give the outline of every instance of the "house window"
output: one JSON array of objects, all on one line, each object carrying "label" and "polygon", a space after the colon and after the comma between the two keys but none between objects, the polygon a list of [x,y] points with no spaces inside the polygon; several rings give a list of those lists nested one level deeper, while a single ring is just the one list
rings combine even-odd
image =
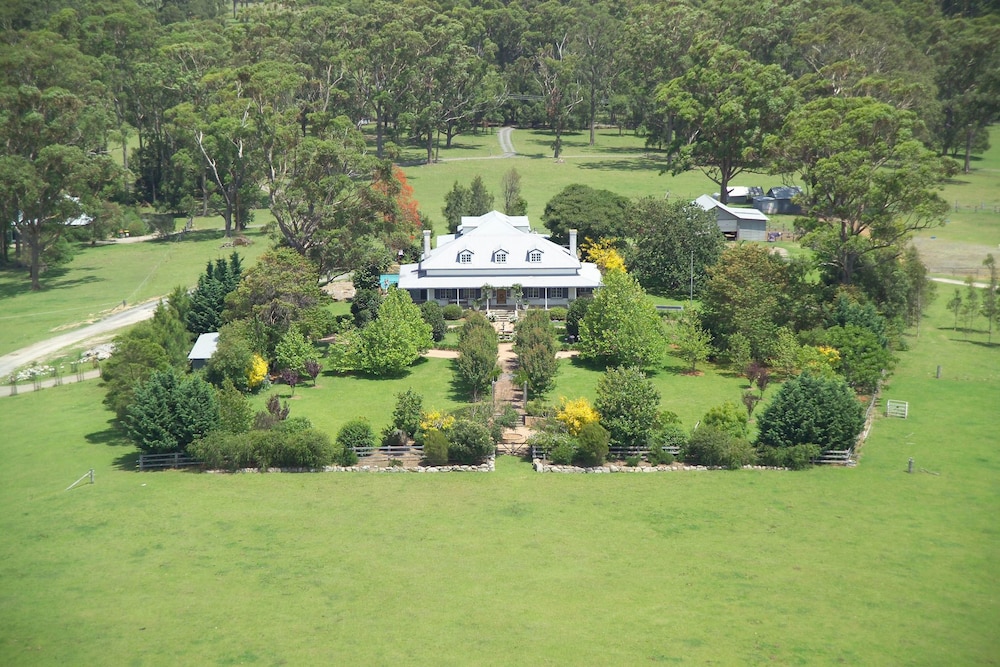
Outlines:
[{"label": "house window", "polygon": [[435,289],[435,298],[438,299],[445,299],[443,300],[453,301],[457,300],[457,289]]},{"label": "house window", "polygon": [[555,299],[563,299],[568,298],[568,288],[548,288],[548,298]]},{"label": "house window", "polygon": [[577,290],[577,298],[584,297],[588,297],[592,296],[594,292],[594,288],[590,287],[578,287]]},{"label": "house window", "polygon": [[459,255],[459,263],[464,264],[470,264],[472,261],[472,251],[464,250]]},{"label": "house window", "polygon": [[538,263],[542,261],[542,252],[539,250],[533,250],[529,252],[528,259],[529,263]]},{"label": "house window", "polygon": [[467,301],[475,299],[479,299],[481,295],[481,289],[477,288],[461,288],[459,291],[459,299],[463,301]]},{"label": "house window", "polygon": [[502,250],[497,250],[494,255],[494,262],[499,264],[507,262],[507,252]]},{"label": "house window", "polygon": [[527,287],[523,289],[523,294],[524,298],[529,299],[542,299],[542,289],[535,287]]}]

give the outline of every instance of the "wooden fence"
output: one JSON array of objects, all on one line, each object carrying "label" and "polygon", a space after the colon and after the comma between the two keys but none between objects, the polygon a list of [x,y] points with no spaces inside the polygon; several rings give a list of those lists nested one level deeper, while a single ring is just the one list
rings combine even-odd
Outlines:
[{"label": "wooden fence", "polygon": [[197,466],[202,466],[202,462],[192,458],[188,454],[176,452],[175,453],[155,454],[140,454],[137,464],[137,469],[140,471],[160,469],[166,469]]},{"label": "wooden fence", "polygon": [[389,459],[400,458],[407,456],[423,457],[423,445],[410,444],[408,445],[398,445],[371,447],[365,447],[355,448],[355,452],[359,458],[374,456],[384,456]]}]

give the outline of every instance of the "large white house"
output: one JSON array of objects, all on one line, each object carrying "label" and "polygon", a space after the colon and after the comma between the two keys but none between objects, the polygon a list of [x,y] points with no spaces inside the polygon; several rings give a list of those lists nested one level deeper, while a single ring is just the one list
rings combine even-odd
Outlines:
[{"label": "large white house", "polygon": [[516,286],[520,287],[522,304],[538,307],[564,306],[578,297],[591,295],[601,284],[601,275],[596,265],[578,260],[576,230],[571,230],[569,248],[558,245],[532,230],[525,216],[508,216],[494,210],[482,216],[464,217],[456,234],[438,236],[435,248],[431,249],[431,231],[424,230],[424,248],[419,262],[400,266],[399,288],[408,290],[415,303],[434,300],[444,305],[454,303],[465,307],[480,303],[487,307],[509,307],[513,305]]}]

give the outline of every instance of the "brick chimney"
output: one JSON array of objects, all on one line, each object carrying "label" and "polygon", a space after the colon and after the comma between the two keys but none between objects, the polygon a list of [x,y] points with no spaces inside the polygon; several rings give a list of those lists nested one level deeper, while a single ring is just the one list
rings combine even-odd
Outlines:
[{"label": "brick chimney", "polygon": [[569,252],[574,258],[577,257],[577,229],[569,229]]},{"label": "brick chimney", "polygon": [[424,255],[430,254],[431,248],[431,230],[425,229],[423,232],[423,249]]}]

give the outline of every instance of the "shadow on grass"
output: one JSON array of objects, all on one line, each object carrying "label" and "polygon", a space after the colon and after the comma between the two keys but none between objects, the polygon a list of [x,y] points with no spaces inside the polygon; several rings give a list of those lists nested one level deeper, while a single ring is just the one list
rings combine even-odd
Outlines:
[{"label": "shadow on grass", "polygon": [[115,468],[122,471],[136,471],[140,454],[137,450],[129,453],[116,457],[113,462]]},{"label": "shadow on grass", "polygon": [[[459,403],[471,402],[473,393],[472,388],[463,380],[459,371],[456,359],[450,359],[449,364],[452,373],[449,385],[449,399]],[[488,389],[480,395],[480,399],[490,394]]]},{"label": "shadow on grass", "polygon": [[[30,293],[31,289],[30,273],[26,268],[14,267],[5,267],[0,272],[0,299],[14,297]],[[71,271],[65,267],[54,267],[46,270],[40,277],[41,287],[40,292],[66,288],[103,281],[105,280],[92,275],[86,275],[70,279],[65,278]],[[79,274],[85,270],[77,269],[72,273]]]},{"label": "shadow on grass", "polygon": [[[225,238],[225,233],[223,229],[205,229],[203,230],[194,230],[173,234],[165,238],[158,238],[148,241],[148,243],[157,244],[162,244],[219,240]],[[243,235],[249,235],[245,230]]]},{"label": "shadow on grass", "polygon": [[643,156],[644,157],[638,157],[631,159],[617,159],[595,160],[576,163],[582,169],[612,171],[654,171],[658,173],[663,172],[666,168],[665,162]]},{"label": "shadow on grass", "polygon": [[85,434],[84,439],[91,444],[109,446],[127,446],[131,447],[132,443],[118,430],[114,427],[114,420],[107,420],[108,427],[100,431]]},{"label": "shadow on grass", "polygon": [[957,340],[953,342],[955,342],[968,344],[986,348],[991,349],[996,347],[1000,347],[1000,342],[977,341],[965,339],[966,340]]}]

